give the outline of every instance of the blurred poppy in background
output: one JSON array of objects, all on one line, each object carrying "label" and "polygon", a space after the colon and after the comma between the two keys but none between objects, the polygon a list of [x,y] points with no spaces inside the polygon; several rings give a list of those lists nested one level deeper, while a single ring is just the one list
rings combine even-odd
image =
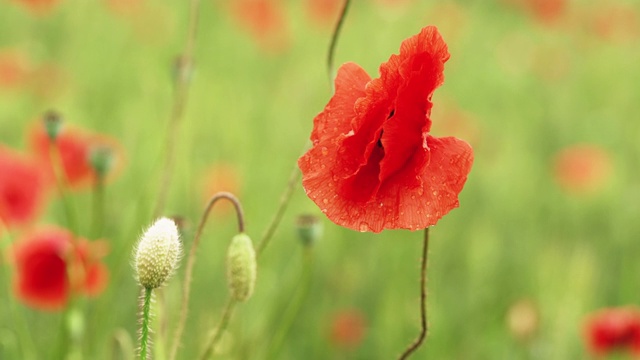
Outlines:
[{"label": "blurred poppy in background", "polygon": [[366,321],[363,315],[359,311],[352,309],[341,311],[333,315],[331,324],[330,335],[331,342],[336,346],[343,348],[355,348],[359,346],[364,338],[366,331]]},{"label": "blurred poppy in background", "polygon": [[72,292],[93,296],[97,295],[105,289],[108,279],[108,271],[106,266],[99,261],[106,253],[106,248],[104,242],[90,242],[81,238],[74,239],[72,232],[59,228],[52,227],[39,229],[28,234],[14,245],[12,252],[12,260],[15,265],[14,285],[16,296],[27,305],[42,310],[54,311],[64,308]]},{"label": "blurred poppy in background", "polygon": [[630,352],[636,355],[640,355],[640,310],[634,307],[625,307],[621,308],[613,308],[601,310],[591,315],[585,323],[584,332],[585,341],[589,350],[596,355],[605,355],[617,351]]},{"label": "blurred poppy in background", "polygon": [[284,50],[289,44],[289,36],[284,7],[278,0],[238,0],[233,2],[232,7],[232,13],[238,24],[242,29],[247,31],[261,48],[269,52],[278,52]]},{"label": "blurred poppy in background", "polygon": [[568,147],[558,152],[555,157],[554,162],[554,166],[555,178],[557,182],[565,191],[575,194],[581,194],[590,193],[602,189],[611,175],[612,169],[612,163],[608,153],[602,148],[596,145],[590,144],[580,144]]},{"label": "blurred poppy in background", "polygon": [[36,161],[22,154],[0,145],[0,218],[7,226],[11,227],[15,225],[24,225],[36,219],[45,202],[48,189],[45,173]]}]

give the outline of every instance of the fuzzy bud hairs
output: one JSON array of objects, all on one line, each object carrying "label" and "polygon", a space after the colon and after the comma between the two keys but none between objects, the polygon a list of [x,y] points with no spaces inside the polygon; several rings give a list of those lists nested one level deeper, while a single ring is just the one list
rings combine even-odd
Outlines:
[{"label": "fuzzy bud hairs", "polygon": [[153,223],[142,235],[134,250],[134,268],[138,282],[145,288],[150,289],[154,289],[162,286],[175,271],[182,253],[182,246],[179,236],[178,229],[174,221],[167,218],[160,218]]}]

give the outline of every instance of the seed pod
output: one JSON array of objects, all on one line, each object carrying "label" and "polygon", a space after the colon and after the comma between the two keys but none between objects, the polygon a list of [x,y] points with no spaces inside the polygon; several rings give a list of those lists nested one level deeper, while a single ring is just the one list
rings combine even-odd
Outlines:
[{"label": "seed pod", "polygon": [[257,273],[256,256],[251,239],[244,232],[234,236],[228,249],[227,258],[227,275],[229,290],[233,299],[240,302],[246,301],[252,294],[254,289]]},{"label": "seed pod", "polygon": [[145,231],[137,245],[134,252],[134,268],[136,272],[137,279],[142,286],[149,289],[154,289],[163,285],[166,281],[174,272],[177,267],[178,261],[182,253],[182,248],[177,227],[173,221],[167,218],[160,218]]}]

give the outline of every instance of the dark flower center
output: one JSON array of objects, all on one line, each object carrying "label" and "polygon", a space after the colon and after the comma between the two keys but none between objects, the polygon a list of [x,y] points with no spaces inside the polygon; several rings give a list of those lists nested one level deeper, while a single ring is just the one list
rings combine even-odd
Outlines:
[{"label": "dark flower center", "polygon": [[[376,144],[379,148],[383,148],[383,145],[381,141],[382,136],[384,132],[384,130],[381,130],[380,135],[378,139]],[[395,109],[392,109],[389,115],[388,114],[387,120],[389,120],[395,113]]]}]

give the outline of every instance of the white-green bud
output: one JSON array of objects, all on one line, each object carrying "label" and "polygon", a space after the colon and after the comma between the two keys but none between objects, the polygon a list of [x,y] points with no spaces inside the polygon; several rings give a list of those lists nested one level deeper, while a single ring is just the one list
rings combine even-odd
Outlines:
[{"label": "white-green bud", "polygon": [[138,282],[144,287],[150,289],[154,289],[163,285],[174,272],[182,253],[182,246],[177,227],[174,221],[167,218],[160,218],[153,223],[142,235],[134,251],[134,267]]},{"label": "white-green bud", "polygon": [[228,249],[227,258],[227,275],[229,288],[232,298],[240,302],[246,301],[252,295],[255,284],[257,272],[256,256],[251,239],[244,232],[234,236]]}]

